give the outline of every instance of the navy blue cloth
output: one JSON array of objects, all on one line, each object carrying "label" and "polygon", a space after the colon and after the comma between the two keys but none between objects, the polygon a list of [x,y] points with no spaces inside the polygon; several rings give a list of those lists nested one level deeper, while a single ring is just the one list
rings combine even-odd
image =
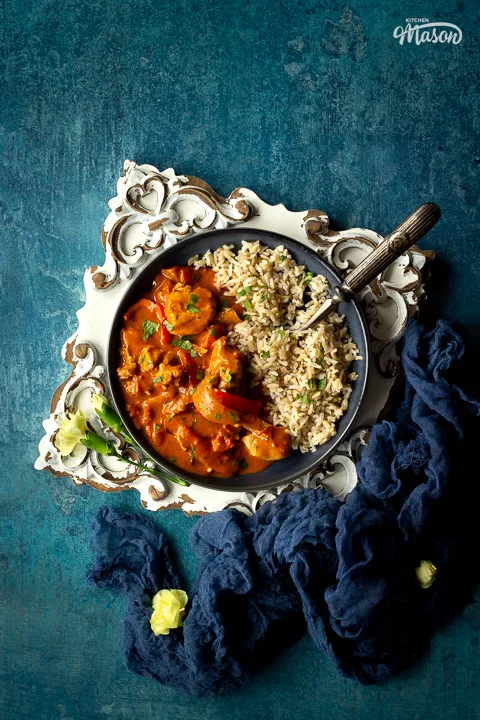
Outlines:
[{"label": "navy blue cloth", "polygon": [[[96,515],[93,542],[96,561],[87,578],[92,585],[112,588],[128,596],[125,624],[125,655],[130,670],[195,695],[212,695],[245,683],[254,671],[307,630],[315,643],[332,661],[340,673],[367,684],[378,682],[411,665],[426,650],[432,631],[469,603],[477,562],[472,550],[478,542],[476,535],[479,480],[472,461],[476,448],[467,435],[478,437],[479,402],[468,397],[456,380],[464,352],[464,341],[453,327],[441,320],[433,331],[426,333],[418,322],[411,321],[403,338],[402,363],[406,376],[393,417],[376,425],[358,467],[360,482],[343,504],[320,489],[285,493],[249,517],[233,509],[210,514],[200,519],[191,532],[191,545],[199,560],[198,578],[190,591],[184,627],[158,637],[150,630],[151,598],[161,588],[183,588],[172,562],[166,540],[160,529],[144,515],[123,515],[105,506]],[[421,590],[414,570],[421,559],[431,560],[439,570],[433,587]]]}]

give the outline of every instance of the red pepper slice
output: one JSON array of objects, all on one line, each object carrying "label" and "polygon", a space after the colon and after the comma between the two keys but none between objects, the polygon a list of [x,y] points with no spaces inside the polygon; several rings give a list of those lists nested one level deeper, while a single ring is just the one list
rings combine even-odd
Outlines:
[{"label": "red pepper slice", "polygon": [[180,272],[180,278],[181,282],[185,285],[191,285],[193,281],[193,269],[190,267],[181,267]]},{"label": "red pepper slice", "polygon": [[162,344],[170,344],[172,339],[172,335],[167,329],[164,324],[166,317],[164,309],[160,304],[156,303],[158,310],[157,314],[158,314],[161,320],[161,338]]},{"label": "red pepper slice", "polygon": [[212,389],[212,392],[215,398],[226,407],[233,410],[238,410],[239,412],[250,413],[257,415],[261,409],[262,403],[259,401],[252,400],[236,395],[231,394],[218,389]]},{"label": "red pepper slice", "polygon": [[197,372],[198,368],[196,364],[191,357],[190,353],[182,349],[179,349],[178,354],[179,359],[181,364],[186,370],[189,376],[190,381],[193,385],[197,385],[199,381],[197,378]]}]

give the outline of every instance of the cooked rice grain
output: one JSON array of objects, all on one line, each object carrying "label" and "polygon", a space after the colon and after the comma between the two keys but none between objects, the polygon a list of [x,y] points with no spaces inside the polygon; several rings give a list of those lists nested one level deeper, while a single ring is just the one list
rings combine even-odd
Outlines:
[{"label": "cooked rice grain", "polygon": [[[304,266],[297,265],[286,248],[280,245],[273,250],[256,242],[245,242],[236,254],[232,245],[226,245],[213,252],[209,251],[200,259],[197,255],[189,261],[195,268],[210,267],[215,271],[217,287],[226,289],[245,309],[244,321],[232,327],[228,335],[229,342],[237,346],[247,357],[253,386],[260,384],[269,399],[267,406],[270,423],[286,427],[292,436],[292,448],[298,448],[303,452],[313,451],[336,434],[336,424],[347,408],[356,374],[348,371],[350,363],[360,355],[343,322],[344,318],[334,313],[313,329],[293,335],[290,330],[304,323],[327,297],[329,288],[326,278],[321,275],[310,277]],[[308,301],[304,304],[304,294],[307,283],[310,293]]]}]

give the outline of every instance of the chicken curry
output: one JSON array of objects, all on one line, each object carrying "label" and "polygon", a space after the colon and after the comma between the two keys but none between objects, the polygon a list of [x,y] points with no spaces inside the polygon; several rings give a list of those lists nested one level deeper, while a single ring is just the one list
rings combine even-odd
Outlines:
[{"label": "chicken curry", "polygon": [[124,314],[121,335],[119,378],[128,412],[133,422],[159,454],[171,463],[196,474],[230,477],[243,473],[254,473],[263,470],[274,461],[287,457],[290,452],[289,434],[285,428],[273,426],[265,421],[264,400],[259,390],[250,391],[246,369],[246,359],[240,351],[227,343],[227,332],[233,324],[240,322],[244,308],[215,287],[215,272],[210,269],[194,270],[190,267],[179,266],[163,270],[154,280],[153,287]]}]

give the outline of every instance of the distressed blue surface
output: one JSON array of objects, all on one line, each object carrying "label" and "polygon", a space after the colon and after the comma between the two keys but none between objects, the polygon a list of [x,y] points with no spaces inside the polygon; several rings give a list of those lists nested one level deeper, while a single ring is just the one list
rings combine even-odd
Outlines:
[{"label": "distressed blue surface", "polygon": [[[473,0],[383,3],[353,2],[340,25],[343,3],[312,0],[265,2],[158,2],[6,0],[0,4],[3,100],[0,105],[1,193],[0,284],[3,412],[0,417],[1,461],[0,717],[10,720],[142,719],[149,717],[264,718],[473,719],[479,717],[478,647],[480,612],[475,604],[435,639],[431,653],[413,670],[380,687],[366,688],[340,678],[305,638],[243,689],[227,697],[201,701],[185,697],[128,673],[122,663],[122,623],[124,600],[88,588],[83,577],[91,558],[88,548],[90,520],[106,496],[32,470],[38,440],[52,390],[67,374],[58,349],[76,326],[75,311],[82,302],[84,267],[103,261],[99,231],[125,157],[200,176],[226,195],[238,184],[253,188],[269,203],[283,202],[294,211],[315,206],[327,211],[336,227],[367,226],[386,233],[422,200],[436,200],[444,211],[442,222],[429,236],[427,245],[438,253],[429,311],[466,323],[479,346],[478,180],[480,157],[478,142],[479,7]],[[465,36],[461,45],[397,45],[392,30],[412,14],[459,24]],[[177,546],[187,578],[194,573],[186,535],[195,522],[172,510],[156,518]],[[113,506],[138,509],[138,495],[123,493],[107,498]],[[470,480],[463,472],[458,485]]]}]

